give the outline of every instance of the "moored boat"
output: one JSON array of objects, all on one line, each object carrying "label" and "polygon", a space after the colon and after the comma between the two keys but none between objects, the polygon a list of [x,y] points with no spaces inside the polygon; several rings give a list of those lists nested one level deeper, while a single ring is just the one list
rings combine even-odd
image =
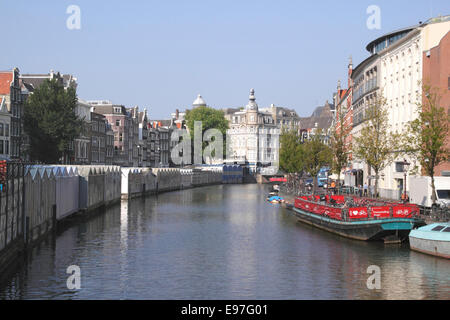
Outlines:
[{"label": "moored boat", "polygon": [[284,201],[284,199],[282,197],[278,196],[269,196],[267,199],[268,202],[275,204],[283,203]]},{"label": "moored boat", "polygon": [[434,223],[411,231],[409,235],[410,248],[415,251],[421,252],[427,254],[441,257],[445,258],[450,259],[450,223]]},{"label": "moored boat", "polygon": [[300,221],[330,232],[349,238],[366,241],[381,240],[387,243],[396,242],[400,242],[408,238],[409,233],[413,228],[425,225],[424,221],[419,218],[419,209],[416,205],[382,201],[373,199],[354,197],[339,195],[330,196],[308,196],[296,197],[293,210]]}]

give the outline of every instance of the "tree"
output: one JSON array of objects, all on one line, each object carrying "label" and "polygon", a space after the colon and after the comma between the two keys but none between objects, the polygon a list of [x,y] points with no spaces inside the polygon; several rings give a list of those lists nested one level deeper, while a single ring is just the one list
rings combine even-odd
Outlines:
[{"label": "tree", "polygon": [[339,186],[340,177],[342,170],[347,164],[349,160],[349,156],[351,149],[351,144],[347,140],[349,136],[351,131],[351,127],[346,127],[343,120],[343,116],[340,112],[337,117],[337,122],[332,129],[330,142],[330,146],[333,158],[331,170],[338,175],[338,184]]},{"label": "tree", "polygon": [[39,161],[45,163],[58,163],[62,157],[66,158],[71,155],[69,146],[72,142],[80,133],[83,129],[83,120],[78,118],[75,113],[75,109],[77,104],[77,98],[75,88],[70,88],[66,89],[55,80],[45,80],[44,83],[31,94],[27,100],[25,107],[24,120],[24,129],[29,138],[30,144],[29,154],[32,161]]},{"label": "tree", "polygon": [[377,96],[372,104],[368,105],[365,111],[364,121],[359,135],[353,138],[355,143],[354,153],[356,157],[362,160],[375,171],[375,196],[378,197],[378,189],[379,173],[390,164],[399,155],[400,141],[400,135],[396,132],[390,132],[388,124],[388,112],[386,108],[386,99],[382,96]]},{"label": "tree", "polygon": [[319,172],[322,167],[330,165],[332,160],[332,153],[330,147],[322,142],[322,133],[319,129],[310,139],[305,141],[303,145],[304,155],[304,161],[305,171],[309,173],[313,178],[313,193],[317,192],[316,191],[317,185],[317,177]]},{"label": "tree", "polygon": [[296,186],[297,180],[292,181],[293,174],[297,174],[301,177],[304,171],[304,151],[302,142],[301,138],[295,130],[289,130],[283,129],[283,130],[280,136],[280,140],[279,161],[280,169],[284,171],[288,174],[288,181],[289,185],[293,185],[294,189]]},{"label": "tree", "polygon": [[450,117],[440,105],[440,100],[442,95],[439,89],[433,87],[428,84],[422,85],[423,97],[423,102],[417,102],[419,117],[408,123],[407,132],[404,141],[404,147],[407,153],[419,162],[425,174],[431,178],[432,194],[432,200],[434,206],[436,202],[436,193],[434,179],[435,167],[441,163],[448,161],[450,152],[446,142],[448,138]]},{"label": "tree", "polygon": [[[219,110],[205,106],[201,106],[191,110],[187,110],[185,118],[186,119],[186,123],[190,133],[191,139],[194,140],[195,132],[195,122],[199,120],[202,124],[202,127],[201,138],[207,130],[212,129],[218,129],[222,133],[224,146],[226,142],[226,131],[229,127],[228,120],[225,119],[224,112],[221,110]],[[209,143],[202,140],[202,153],[208,147]],[[226,148],[223,148],[223,155],[225,156],[226,152]],[[215,156],[214,149],[211,156]],[[190,145],[194,148],[194,143]]]},{"label": "tree", "polygon": [[288,173],[302,173],[304,169],[304,151],[302,147],[301,137],[297,133],[295,130],[283,130],[283,131],[280,137],[280,154],[279,152],[280,165],[280,169]]}]

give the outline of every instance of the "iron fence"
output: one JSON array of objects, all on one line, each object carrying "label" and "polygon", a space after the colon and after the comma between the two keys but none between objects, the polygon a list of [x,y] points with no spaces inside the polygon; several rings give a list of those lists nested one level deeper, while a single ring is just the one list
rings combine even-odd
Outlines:
[{"label": "iron fence", "polygon": [[448,207],[437,207],[435,208],[421,208],[420,213],[420,215],[425,221],[430,222],[450,222],[450,208]]}]

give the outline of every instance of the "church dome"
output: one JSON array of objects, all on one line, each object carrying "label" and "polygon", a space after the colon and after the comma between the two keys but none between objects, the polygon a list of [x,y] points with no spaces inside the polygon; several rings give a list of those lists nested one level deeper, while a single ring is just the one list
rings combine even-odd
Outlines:
[{"label": "church dome", "polygon": [[255,90],[252,88],[250,91],[249,102],[247,106],[246,107],[247,110],[254,110],[258,111],[258,106],[256,102],[255,101]]},{"label": "church dome", "polygon": [[206,106],[206,102],[205,101],[200,94],[199,94],[195,100],[194,101],[192,105],[195,109],[195,107]]}]

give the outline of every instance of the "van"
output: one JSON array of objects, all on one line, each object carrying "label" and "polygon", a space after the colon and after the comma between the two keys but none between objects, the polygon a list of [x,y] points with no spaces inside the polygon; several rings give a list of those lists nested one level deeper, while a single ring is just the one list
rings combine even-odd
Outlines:
[{"label": "van", "polygon": [[[421,206],[429,208],[432,206],[432,202],[431,195],[432,195],[431,178],[424,176],[410,176],[408,181],[409,185],[409,192],[410,202]],[[441,207],[450,206],[450,177],[445,176],[438,176],[434,177],[436,194],[436,204]]]}]

